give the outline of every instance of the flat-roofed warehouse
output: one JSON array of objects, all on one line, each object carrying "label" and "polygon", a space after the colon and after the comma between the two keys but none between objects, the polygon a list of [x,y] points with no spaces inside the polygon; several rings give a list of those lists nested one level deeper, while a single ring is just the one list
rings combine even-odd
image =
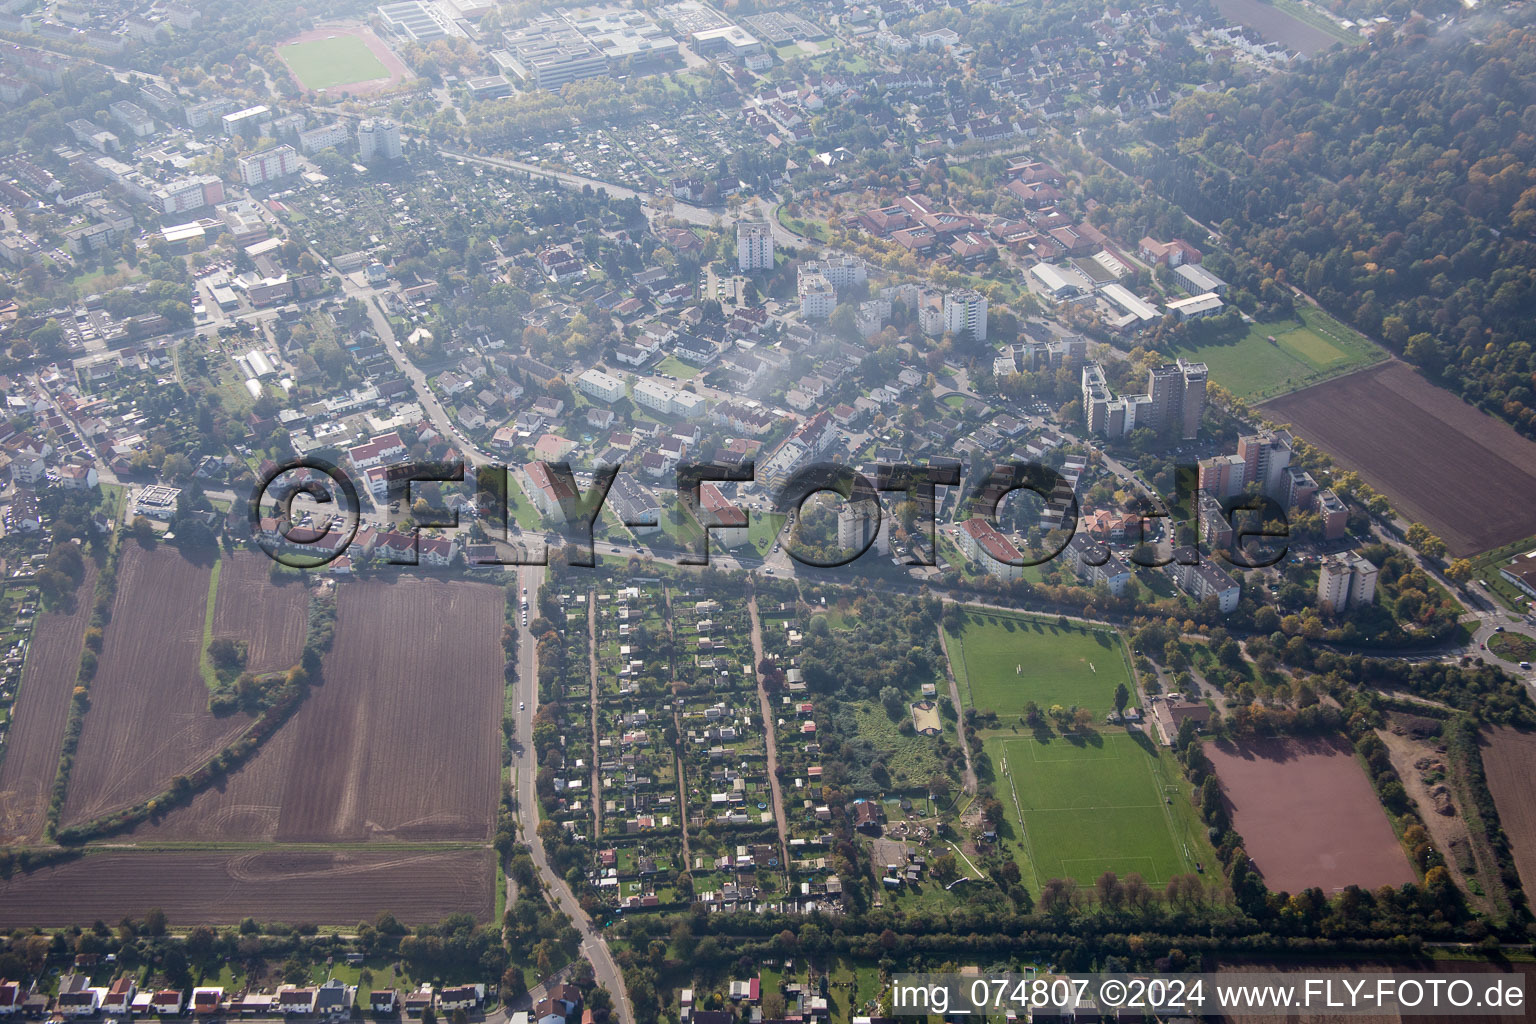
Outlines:
[{"label": "flat-roofed warehouse", "polygon": [[678,40],[666,32],[644,11],[611,8],[583,9],[563,17],[589,42],[601,49],[610,62],[610,71],[617,71],[622,62],[627,62],[631,70],[639,72],[675,66],[680,60],[680,46]]},{"label": "flat-roofed warehouse", "polygon": [[745,30],[734,24],[693,32],[690,37],[696,51],[702,55],[713,55],[719,53],[728,53],[732,56],[741,56],[761,51],[762,45],[757,39]]},{"label": "flat-roofed warehouse", "polygon": [[550,16],[532,20],[521,28],[503,34],[508,49],[492,56],[508,67],[526,87],[547,90],[555,90],[572,81],[608,75],[609,57],[563,18]]},{"label": "flat-roofed warehouse", "polygon": [[788,12],[769,12],[748,17],[743,20],[750,29],[773,46],[784,45],[798,40],[817,41],[828,37],[826,30],[796,14]]},{"label": "flat-roofed warehouse", "polygon": [[397,35],[416,42],[426,42],[459,34],[451,20],[437,5],[414,0],[402,0],[379,6],[377,12],[385,27]]}]

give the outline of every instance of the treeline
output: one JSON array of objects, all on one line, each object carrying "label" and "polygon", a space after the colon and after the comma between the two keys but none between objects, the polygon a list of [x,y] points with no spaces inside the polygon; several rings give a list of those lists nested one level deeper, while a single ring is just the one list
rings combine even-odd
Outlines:
[{"label": "treeline", "polygon": [[[319,678],[323,654],[330,648],[335,628],[335,602],[333,593],[317,593],[310,602],[306,639],[301,661],[267,682],[265,706],[247,728],[192,773],[175,776],[165,790],[127,808],[65,828],[57,828],[57,817],[51,813],[52,837],[62,845],[75,845],[133,828],[144,821],[156,819],[173,808],[190,803],[195,796],[247,762],[307,698],[311,683]],[[62,809],[62,790],[54,797]]]},{"label": "treeline", "polygon": [[1340,318],[1384,343],[1486,411],[1506,419],[1527,436],[1536,436],[1536,360],[1526,330],[1536,306],[1536,17],[1518,10],[1436,33],[1424,21],[1410,21],[1396,42],[1317,58],[1297,71],[1239,90],[1195,93],[1179,102],[1152,147],[1129,146],[1112,157],[1122,168],[1150,180],[1157,190],[1221,231],[1237,258],[1262,268],[1262,281],[1299,287]]}]

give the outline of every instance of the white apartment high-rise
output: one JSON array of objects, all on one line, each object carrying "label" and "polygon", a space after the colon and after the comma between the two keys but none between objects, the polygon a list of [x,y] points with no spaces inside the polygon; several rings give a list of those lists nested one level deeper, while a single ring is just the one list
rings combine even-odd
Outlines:
[{"label": "white apartment high-rise", "polygon": [[771,227],[765,220],[744,220],[738,222],[737,229],[738,261],[739,272],[746,273],[773,269],[774,263],[773,241]]},{"label": "white apartment high-rise", "polygon": [[986,341],[987,334],[988,299],[974,290],[966,289],[948,293],[944,296],[943,309],[944,331],[959,336],[967,336],[976,341]]},{"label": "white apartment high-rise", "polygon": [[357,132],[358,136],[359,158],[364,164],[376,159],[399,160],[403,154],[400,125],[384,119],[366,119],[359,124]]},{"label": "white apartment high-rise", "polygon": [[256,186],[298,172],[299,163],[296,151],[291,146],[283,145],[255,154],[240,158],[237,163],[240,176],[243,183],[248,186]]},{"label": "white apartment high-rise", "polygon": [[1351,607],[1374,603],[1378,569],[1374,564],[1356,552],[1346,552],[1327,557],[1319,566],[1318,599],[1320,605],[1336,613]]}]

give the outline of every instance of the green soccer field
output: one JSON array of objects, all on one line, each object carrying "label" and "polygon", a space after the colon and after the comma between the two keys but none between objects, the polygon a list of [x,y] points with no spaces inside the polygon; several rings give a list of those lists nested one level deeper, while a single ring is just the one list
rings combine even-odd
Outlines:
[{"label": "green soccer field", "polygon": [[1099,717],[1111,710],[1117,684],[1131,685],[1124,649],[1117,635],[1108,630],[1086,630],[1074,625],[1061,629],[1054,621],[968,608],[969,621],[960,634],[946,633],[951,659],[963,695],[973,708],[995,711],[1003,720],[1020,717],[1031,700],[1044,710],[1055,704],[1087,708]]},{"label": "green soccer field", "polygon": [[1172,353],[1190,360],[1207,363],[1211,379],[1242,399],[1272,398],[1385,358],[1385,352],[1367,339],[1315,308],[1299,306],[1297,320],[1250,324],[1244,333],[1192,346],[1181,346]]},{"label": "green soccer field", "polygon": [[360,83],[390,77],[390,72],[359,37],[339,33],[332,37],[302,42],[279,47],[278,54],[307,89],[316,90]]},{"label": "green soccer field", "polygon": [[1194,871],[1196,862],[1211,865],[1213,856],[1194,816],[1194,809],[1178,785],[1167,753],[1154,749],[1149,738],[1106,727],[1083,740],[1070,741],[1057,735],[1043,741],[1026,736],[993,735],[984,741],[1007,818],[1003,838],[1014,843],[1014,854],[1034,892],[1049,878],[1071,878],[1086,887],[1107,870],[1123,876],[1137,872],[1153,887],[1162,887],[1172,875]]}]

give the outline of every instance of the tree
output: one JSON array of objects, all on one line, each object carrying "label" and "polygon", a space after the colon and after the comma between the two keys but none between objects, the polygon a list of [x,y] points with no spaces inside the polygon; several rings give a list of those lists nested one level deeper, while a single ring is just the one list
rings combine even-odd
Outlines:
[{"label": "tree", "polygon": [[1472,578],[1474,570],[1470,560],[1463,558],[1459,558],[1450,562],[1443,572],[1446,577],[1457,583],[1464,583]]},{"label": "tree", "polygon": [[155,535],[153,524],[148,518],[142,515],[138,515],[132,520],[131,528],[134,539],[139,543],[146,546],[153,542]]},{"label": "tree", "polygon": [[1124,682],[1117,685],[1114,697],[1114,702],[1116,711],[1123,714],[1130,700],[1130,693]]}]

